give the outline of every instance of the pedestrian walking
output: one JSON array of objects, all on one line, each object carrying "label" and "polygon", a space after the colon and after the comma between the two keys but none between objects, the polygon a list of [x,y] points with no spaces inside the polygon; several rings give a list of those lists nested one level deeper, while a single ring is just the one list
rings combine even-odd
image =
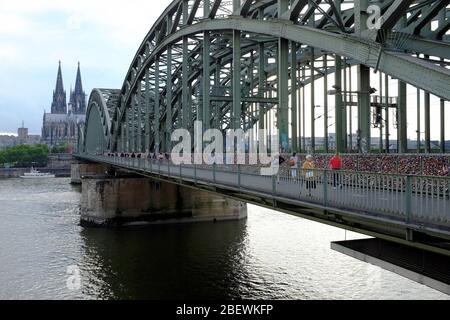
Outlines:
[{"label": "pedestrian walking", "polygon": [[299,159],[296,153],[292,153],[294,154],[290,157],[289,162],[290,167],[291,171],[291,176],[294,180],[295,179],[297,178],[297,174],[299,165]]},{"label": "pedestrian walking", "polygon": [[306,181],[306,187],[308,191],[308,195],[311,196],[311,192],[312,190],[317,188],[316,182],[315,179],[316,174],[315,171],[315,166],[314,159],[312,155],[307,155],[306,160],[302,166],[304,177]]}]

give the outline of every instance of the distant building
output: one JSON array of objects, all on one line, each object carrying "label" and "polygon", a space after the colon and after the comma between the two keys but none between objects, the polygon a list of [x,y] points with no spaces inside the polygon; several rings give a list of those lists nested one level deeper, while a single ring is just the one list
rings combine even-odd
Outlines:
[{"label": "distant building", "polygon": [[12,147],[17,145],[18,138],[16,136],[12,135],[0,135],[0,150],[7,148]]},{"label": "distant building", "polygon": [[18,128],[18,139],[20,144],[25,144],[27,139],[28,139],[28,128],[26,128],[25,129],[24,124],[22,121],[22,127],[20,128]]},{"label": "distant building", "polygon": [[44,113],[42,131],[42,142],[52,147],[64,143],[68,143],[72,145],[77,145],[80,127],[85,123],[86,103],[86,95],[83,89],[79,62],[78,66],[75,85],[75,89],[70,91],[70,95],[69,104],[66,103],[66,92],[64,88],[61,67],[61,62],[59,62],[58,72],[55,89],[53,93],[53,100],[51,106],[51,113]]},{"label": "distant building", "polygon": [[41,135],[29,135],[29,129],[24,127],[24,123],[22,121],[22,126],[16,131],[18,132],[17,136],[13,135],[0,135],[0,149],[4,149],[9,147],[13,147],[19,145],[32,145],[39,144],[41,139]]},{"label": "distant building", "polygon": [[24,128],[24,124],[22,121],[22,127],[18,129],[17,144],[22,145],[26,144],[27,145],[32,145],[39,144],[41,139],[41,135],[30,135],[29,132],[28,128]]}]

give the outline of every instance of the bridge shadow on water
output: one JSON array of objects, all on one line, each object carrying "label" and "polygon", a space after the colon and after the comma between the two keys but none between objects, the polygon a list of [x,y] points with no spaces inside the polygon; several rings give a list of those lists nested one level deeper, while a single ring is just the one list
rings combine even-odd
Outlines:
[{"label": "bridge shadow on water", "polygon": [[[81,234],[84,243],[83,250],[82,275],[89,278],[84,280],[83,293],[101,299],[229,299],[240,298],[240,284],[247,275],[244,267],[246,234],[246,221],[230,221],[230,222],[169,225],[155,225],[143,227],[130,227],[118,229],[106,229],[84,228]],[[84,268],[90,270],[83,273]]]}]

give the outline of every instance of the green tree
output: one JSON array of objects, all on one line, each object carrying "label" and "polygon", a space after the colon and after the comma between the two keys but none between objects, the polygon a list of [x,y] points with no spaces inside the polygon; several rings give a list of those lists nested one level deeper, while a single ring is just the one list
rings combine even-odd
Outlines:
[{"label": "green tree", "polygon": [[48,146],[44,145],[36,145],[32,146],[28,145],[22,145],[13,147],[0,151],[0,166],[4,166],[7,164],[12,164],[16,167],[28,167],[33,166],[42,167],[47,165],[47,161],[49,150]]},{"label": "green tree", "polygon": [[72,148],[72,146],[70,144],[66,143],[62,143],[57,146],[54,146],[51,151],[53,153],[69,153],[69,149],[70,151]]}]

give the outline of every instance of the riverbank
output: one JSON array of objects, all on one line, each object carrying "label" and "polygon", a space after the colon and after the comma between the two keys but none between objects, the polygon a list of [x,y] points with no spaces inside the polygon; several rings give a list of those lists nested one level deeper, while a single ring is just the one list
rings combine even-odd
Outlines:
[{"label": "riverbank", "polygon": [[[47,166],[43,168],[37,168],[40,172],[53,174],[59,178],[65,177],[64,178],[71,176],[71,165],[74,161],[72,154],[49,154],[48,159]],[[30,172],[30,168],[0,168],[0,179],[18,178],[24,175],[24,173]]]},{"label": "riverbank", "polygon": [[[4,179],[19,178],[19,177],[24,175],[24,173],[30,172],[30,168],[1,168],[0,171],[0,179]],[[40,172],[47,173],[56,174],[54,175],[58,178],[66,177],[70,177],[71,171],[70,167],[66,168],[37,168]]]}]

